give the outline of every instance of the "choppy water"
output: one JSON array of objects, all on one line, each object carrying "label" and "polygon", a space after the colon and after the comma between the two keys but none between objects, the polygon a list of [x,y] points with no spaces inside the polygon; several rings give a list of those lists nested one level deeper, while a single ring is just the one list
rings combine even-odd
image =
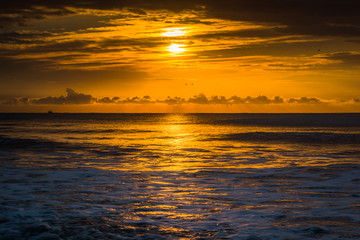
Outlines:
[{"label": "choppy water", "polygon": [[192,239],[360,239],[360,114],[0,114],[0,239]]}]

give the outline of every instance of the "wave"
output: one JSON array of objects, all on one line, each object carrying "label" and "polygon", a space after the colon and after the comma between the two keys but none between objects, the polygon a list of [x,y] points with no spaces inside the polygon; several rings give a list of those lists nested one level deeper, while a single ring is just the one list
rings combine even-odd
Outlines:
[{"label": "wave", "polygon": [[336,113],[285,113],[227,113],[223,114],[215,113],[198,113],[194,114],[184,114],[192,119],[188,123],[224,125],[247,126],[254,126],[299,127],[360,127],[360,114],[356,113],[344,113],[340,114]]},{"label": "wave", "polygon": [[154,131],[146,130],[126,129],[39,129],[36,131],[43,133],[45,132],[50,133],[70,134],[92,134],[111,133],[117,133],[121,134],[136,133],[141,133],[152,132]]},{"label": "wave", "polygon": [[209,140],[239,141],[262,142],[273,142],[292,143],[325,144],[360,144],[360,134],[331,133],[317,132],[245,132],[247,133],[242,133],[226,134],[215,137],[208,139]]},{"label": "wave", "polygon": [[15,138],[0,136],[0,151],[30,151],[34,152],[41,151],[58,151],[65,150],[69,151],[78,150],[86,147],[84,143],[75,144],[67,142],[60,142],[47,139],[42,139],[20,138]]},{"label": "wave", "polygon": [[79,150],[90,153],[93,153],[104,156],[111,155],[117,155],[119,156],[133,154],[143,151],[143,148],[134,146],[118,146],[106,145],[91,143],[87,143],[79,141],[75,143],[71,142],[62,142],[45,139],[18,138],[6,137],[0,135],[0,151],[13,152],[21,151],[36,152],[53,152],[59,151],[72,152],[76,152]]},{"label": "wave", "polygon": [[36,139],[16,138],[12,138],[1,136],[0,137],[0,150],[34,150],[32,151],[41,150],[53,150],[59,148],[76,148],[76,147],[69,143],[58,142],[45,139]]}]

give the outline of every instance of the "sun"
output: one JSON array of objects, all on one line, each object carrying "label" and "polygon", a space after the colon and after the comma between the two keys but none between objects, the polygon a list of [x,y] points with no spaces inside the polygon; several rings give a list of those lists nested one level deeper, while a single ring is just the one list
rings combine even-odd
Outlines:
[{"label": "sun", "polygon": [[167,51],[174,53],[174,54],[178,54],[183,52],[187,50],[184,47],[186,46],[181,44],[176,44],[175,43],[171,44],[168,48],[167,46]]}]

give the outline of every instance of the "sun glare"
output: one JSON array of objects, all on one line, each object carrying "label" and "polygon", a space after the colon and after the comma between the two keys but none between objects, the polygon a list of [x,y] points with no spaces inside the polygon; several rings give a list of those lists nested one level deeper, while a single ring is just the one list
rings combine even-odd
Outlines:
[{"label": "sun glare", "polygon": [[168,51],[174,53],[174,54],[178,54],[187,50],[185,48],[184,49],[185,45],[181,45],[177,44],[173,43],[175,44],[172,44],[168,47],[167,48]]},{"label": "sun glare", "polygon": [[166,29],[166,32],[160,34],[163,36],[168,37],[173,37],[184,36],[186,35],[186,31],[182,31],[184,30],[177,28],[174,28],[170,29]]}]

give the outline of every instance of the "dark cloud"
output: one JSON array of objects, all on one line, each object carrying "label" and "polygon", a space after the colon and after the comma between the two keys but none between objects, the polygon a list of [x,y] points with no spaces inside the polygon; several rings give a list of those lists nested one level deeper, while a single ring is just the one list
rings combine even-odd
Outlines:
[{"label": "dark cloud", "polygon": [[[0,52],[5,57],[13,57],[20,56],[24,59],[27,59],[22,55],[38,55],[35,59],[32,59],[32,61],[50,60],[59,60],[58,58],[66,57],[69,59],[78,57],[82,56],[83,57],[89,56],[91,54],[99,52],[107,52],[111,51],[100,47],[96,47],[95,41],[87,40],[71,40],[69,41],[57,42],[45,41],[40,44],[32,44],[22,48],[12,49],[9,50],[3,49]],[[52,53],[52,55],[44,56],[43,57],[39,56],[39,55],[43,53]],[[59,56],[55,53],[63,53],[67,56]],[[23,41],[19,39],[13,41]],[[12,59],[12,61],[16,61]]]},{"label": "dark cloud", "polygon": [[224,105],[241,104],[280,104],[288,102],[291,103],[321,103],[320,99],[316,98],[311,98],[303,97],[298,99],[292,98],[286,101],[281,97],[277,96],[271,99],[266,96],[261,95],[254,97],[249,96],[245,98],[239,97],[235,95],[229,98],[222,96],[215,95],[208,98],[205,94],[201,93],[187,99],[179,97],[172,97],[168,96],[165,100],[154,100],[149,96],[145,96],[142,98],[136,97],[128,98],[121,100],[118,97],[116,100],[108,98],[97,99],[97,102],[106,103],[116,103],[120,104],[129,103],[165,103],[170,105],[179,104],[189,104],[187,103],[196,104],[220,104]]},{"label": "dark cloud", "polygon": [[308,104],[312,104],[321,103],[321,100],[319,98],[311,97],[312,98],[306,97],[302,97],[300,98],[290,98],[288,101],[288,103],[297,103]]},{"label": "dark cloud", "polygon": [[61,104],[89,104],[93,102],[93,97],[90,95],[75,92],[73,89],[67,88],[66,90],[67,94],[66,96],[54,97],[49,96],[49,97],[42,98],[38,99],[34,99],[30,101],[33,104],[56,104],[54,105]]},{"label": "dark cloud", "polygon": [[159,102],[169,104],[169,105],[182,104],[186,102],[185,98],[177,97],[172,97],[168,96],[165,100],[161,101],[157,101]]},{"label": "dark cloud", "polygon": [[231,103],[236,104],[241,104],[246,103],[245,99],[237,96],[235,95],[231,97],[230,96],[229,100]]},{"label": "dark cloud", "polygon": [[29,21],[35,19],[43,19],[50,16],[62,16],[75,13],[67,8],[66,9],[66,5],[63,1],[63,4],[54,4],[53,1],[46,4],[45,1],[27,1],[7,1],[7,3],[2,4],[0,11],[0,29],[8,28],[15,24],[21,26],[25,25]]},{"label": "dark cloud", "polygon": [[209,15],[226,19],[249,21],[263,23],[284,25],[288,28],[282,28],[278,30],[287,33],[326,36],[350,36],[359,37],[360,21],[357,10],[360,6],[360,2],[356,0],[319,0],[315,1],[311,0],[275,0],[271,1],[265,0],[241,0],[221,1],[212,0],[208,1],[204,1],[208,7],[208,11]]},{"label": "dark cloud", "polygon": [[25,52],[29,53],[33,53],[60,52],[64,52],[68,51],[75,52],[84,52],[88,53],[92,52],[97,49],[91,48],[88,47],[88,46],[95,43],[95,41],[87,40],[70,40],[72,41],[56,42],[52,42],[45,44],[36,46],[31,48],[31,47],[26,49]]},{"label": "dark cloud", "polygon": [[141,98],[137,97],[128,98],[124,99],[116,98],[111,99],[108,97],[102,98],[95,100],[99,103],[116,103],[120,104],[133,103],[165,103],[170,105],[191,103],[194,104],[222,104],[226,105],[235,104],[244,104],[248,103],[253,104],[261,104],[280,103],[284,102],[282,98],[276,97],[272,100],[267,98],[266,96],[250,97],[243,98],[235,96],[228,98],[224,96],[219,96],[215,95],[208,98],[205,94],[201,93],[201,94],[196,95],[187,99],[179,97],[172,97],[168,96],[166,99],[162,100],[156,99],[158,100],[154,100],[149,96],[145,96]]},{"label": "dark cloud", "polygon": [[349,66],[356,66],[360,65],[360,53],[358,52],[337,52],[339,53],[335,53],[327,54],[327,55],[322,58],[324,58],[332,60],[336,60],[341,61],[344,65]]},{"label": "dark cloud", "polygon": [[137,97],[127,98],[123,100],[120,100],[116,103],[138,103],[142,104],[151,103],[156,103],[156,100],[154,100],[149,96],[147,95],[141,98]]},{"label": "dark cloud", "polygon": [[180,17],[173,21],[165,21],[166,23],[170,23],[187,24],[197,24],[212,25],[213,23],[214,22],[205,20],[201,17]]},{"label": "dark cloud", "polygon": [[15,105],[18,104],[19,100],[18,102],[17,98],[10,98],[8,99],[1,104],[11,105]]},{"label": "dark cloud", "polygon": [[144,10],[135,8],[129,8],[128,10],[133,13],[140,15],[147,15],[147,14]]},{"label": "dark cloud", "polygon": [[205,96],[206,95],[202,93],[198,95],[195,95],[195,96],[188,99],[187,102],[189,103],[204,104],[209,104],[209,99]]},{"label": "dark cloud", "polygon": [[19,103],[24,104],[28,104],[29,102],[29,98],[25,97],[24,98],[20,98],[19,101]]},{"label": "dark cloud", "polygon": [[283,103],[285,101],[279,96],[277,96],[272,100],[265,96],[261,95],[255,98],[248,97],[246,98],[246,102],[250,103],[261,104],[279,103]]},{"label": "dark cloud", "polygon": [[174,3],[171,1],[154,1],[150,2],[143,0],[129,0],[119,1],[107,0],[99,1],[95,0],[79,1],[71,1],[61,0],[57,1],[37,0],[34,1],[21,0],[17,1],[8,1],[2,4],[0,11],[0,28],[6,28],[12,25],[23,25],[34,19],[43,19],[52,16],[63,16],[76,13],[69,9],[78,8],[87,9],[110,10],[127,8],[132,12],[136,14],[145,15],[146,13],[143,9],[168,9],[172,11],[179,11],[183,9],[189,9],[194,7],[193,2],[187,1],[175,1]]},{"label": "dark cloud", "polygon": [[47,37],[52,35],[49,33],[44,32],[40,33],[30,32],[19,32],[13,31],[11,32],[6,32],[0,33],[0,43],[7,44],[40,44],[46,42],[41,38]]},{"label": "dark cloud", "polygon": [[100,98],[96,99],[95,97],[94,101],[98,103],[113,104],[111,103],[122,104],[141,104],[154,103],[158,102],[157,100],[153,100],[150,96],[146,95],[142,97],[136,97],[138,96],[133,97],[129,97],[124,99],[122,99],[119,97],[113,97],[111,98],[109,97]]},{"label": "dark cloud", "polygon": [[[9,61],[16,63],[21,61],[13,59],[13,57],[19,56],[23,59],[22,61],[27,61],[25,56],[34,55],[38,55],[38,58],[30,58],[30,65],[34,65],[34,62],[40,63],[44,66],[52,62],[57,62],[57,60],[68,60],[71,65],[79,67],[79,63],[75,64],[72,60],[79,58],[84,58],[88,57],[92,54],[112,52],[119,52],[127,50],[146,51],[146,49],[155,47],[168,45],[168,43],[162,42],[162,38],[126,39],[118,39],[114,38],[110,39],[105,39],[100,41],[88,40],[73,40],[58,42],[41,42],[41,44],[33,44],[37,41],[41,41],[43,40],[25,39],[24,36],[32,36],[33,34],[4,33],[2,39],[0,33],[0,41],[10,44],[14,43],[15,44],[27,43],[28,45],[22,48],[12,49],[0,48],[0,52],[5,60],[10,65]],[[98,66],[115,64],[112,62],[106,62],[99,60],[92,63],[80,63],[85,65],[89,64],[89,66],[94,65]],[[40,56],[43,53],[54,53],[50,55]],[[63,55],[58,55],[57,53],[61,53]],[[40,34],[33,36],[41,36]]]},{"label": "dark cloud", "polygon": [[119,97],[115,97],[111,98],[107,97],[103,97],[105,98],[100,98],[96,99],[96,102],[99,103],[104,103],[108,104],[111,103],[117,103],[117,102],[119,99]]},{"label": "dark cloud", "polygon": [[[211,104],[226,105],[249,104],[256,104],[260,105],[269,104],[320,104],[325,102],[316,97],[307,97],[291,98],[285,99],[279,96],[272,98],[262,95],[255,97],[248,96],[243,98],[235,95],[228,98],[224,96],[220,96],[216,95],[209,97],[202,93],[194,96],[187,99],[179,97],[171,97],[169,96],[165,99],[154,99],[147,95],[140,97],[135,96],[135,97],[122,98],[118,97],[108,97],[96,98],[89,94],[78,93],[70,88],[66,88],[67,95],[56,97],[51,96],[42,98],[29,98],[25,97],[13,98],[9,98],[3,101],[2,104],[12,105],[21,104],[48,104],[52,105],[67,104],[91,104],[95,103],[106,104],[149,104],[162,103],[171,105],[184,104],[194,104],[207,105]],[[360,98],[355,98],[350,101],[342,100],[331,101],[334,103],[360,103]]]},{"label": "dark cloud", "polygon": [[[135,13],[144,15],[147,9],[165,9],[176,12],[186,9],[194,9],[201,10],[203,5],[208,17],[263,23],[275,25],[284,25],[288,27],[278,29],[278,31],[288,34],[301,34],[323,36],[333,36],[356,37],[360,36],[360,19],[358,13],[358,9],[360,9],[360,2],[356,0],[275,0],[228,0],[224,1],[212,0],[176,0],[172,1],[164,0],[151,1],[141,0],[131,0],[117,1],[109,0],[97,1],[93,0],[81,1],[49,1],[43,0],[29,1],[22,0],[18,1],[8,1],[2,4],[0,12],[0,25],[3,27],[13,24],[24,24],[31,19],[40,18],[44,18],[50,16],[61,16],[75,13],[70,8],[111,9],[120,9],[126,7]],[[184,19],[185,22],[196,20],[197,19]]]},{"label": "dark cloud", "polygon": [[228,104],[229,102],[229,101],[226,97],[222,96],[212,96],[209,101],[211,102],[209,103],[216,104]]},{"label": "dark cloud", "polygon": [[202,34],[198,34],[194,35],[195,38],[202,39],[216,38],[231,37],[243,37],[247,38],[258,37],[265,38],[276,37],[284,35],[284,34],[279,32],[277,27],[267,28],[263,27],[265,28],[258,28],[246,29],[231,31],[218,31],[210,33]]},{"label": "dark cloud", "polygon": [[[149,48],[168,45],[168,43],[163,42],[161,38],[147,38],[135,39],[137,38],[129,39],[121,39],[113,38],[111,39],[105,39],[98,43],[99,48],[102,49],[106,49],[114,47],[124,46],[125,47],[134,48],[137,50],[141,50],[145,48]],[[115,50],[119,51],[119,48]]]}]

